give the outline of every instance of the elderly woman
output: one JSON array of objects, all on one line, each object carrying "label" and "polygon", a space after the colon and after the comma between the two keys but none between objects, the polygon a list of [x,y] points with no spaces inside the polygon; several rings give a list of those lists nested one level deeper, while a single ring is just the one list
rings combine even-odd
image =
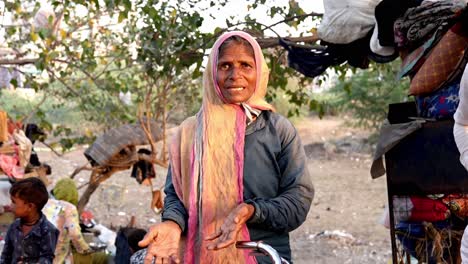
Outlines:
[{"label": "elderly woman", "polygon": [[267,86],[269,71],[258,43],[247,33],[235,31],[223,34],[217,41],[212,49],[203,79],[203,104],[197,115],[183,122],[172,142],[170,152],[170,165],[165,188],[166,195],[162,222],[153,226],[139,245],[148,247],[144,263],[151,263],[155,258],[157,263],[268,263],[268,258],[251,256],[245,251],[236,249],[235,241],[261,240],[275,248],[284,259],[291,260],[289,233],[304,222],[310,207],[314,191],[306,165],[306,157],[297,131],[287,119],[275,113],[273,107],[264,100]]}]

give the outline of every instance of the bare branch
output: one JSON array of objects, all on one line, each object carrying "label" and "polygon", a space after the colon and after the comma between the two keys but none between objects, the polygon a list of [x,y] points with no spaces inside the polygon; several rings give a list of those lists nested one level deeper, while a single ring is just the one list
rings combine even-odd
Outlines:
[{"label": "bare branch", "polygon": [[54,76],[54,78],[60,82],[72,93],[76,96],[80,97],[80,94],[74,90],[73,89],[72,87],[71,87],[62,80],[56,76],[54,72],[50,70],[46,70],[53,76]]},{"label": "bare branch", "polygon": [[[289,45],[299,47],[303,47],[313,49],[323,50],[325,47],[317,45],[305,45],[299,44],[296,42],[310,43],[314,43],[318,41],[319,39],[317,35],[312,35],[314,36],[298,37],[286,37],[282,38],[284,42],[285,42]],[[280,38],[278,37],[270,37],[268,38],[258,38],[256,39],[262,49],[274,47],[279,45],[279,42]]]},{"label": "bare branch", "polygon": [[[43,97],[39,103],[35,106],[33,111],[30,112],[24,119],[23,117],[22,123],[26,125],[27,124],[28,124],[30,118],[37,112],[39,108],[45,101],[47,97],[47,94],[44,93]],[[26,127],[25,128],[26,130]]]},{"label": "bare branch", "polygon": [[324,15],[320,13],[311,12],[313,13],[311,13],[302,15],[298,15],[286,18],[286,19],[279,21],[270,25],[264,29],[263,30],[271,29],[273,27],[279,24],[284,23],[297,19],[302,19],[310,16],[321,17]]},{"label": "bare branch", "polygon": [[140,153],[138,155],[138,159],[143,161],[147,161],[148,162],[153,163],[160,166],[167,169],[168,165],[167,161],[162,161],[156,158],[151,155]]},{"label": "bare branch", "polygon": [[61,157],[64,155],[59,153],[54,149],[54,148],[47,143],[42,141],[40,142],[45,145],[47,147],[55,154],[59,157]]},{"label": "bare branch", "polygon": [[37,60],[38,62],[38,58],[31,58],[29,59],[6,59],[0,60],[0,65],[17,65],[34,64]]},{"label": "bare branch", "polygon": [[73,178],[82,171],[84,170],[91,171],[94,169],[90,166],[89,167],[89,163],[86,164],[74,170],[72,174],[70,176],[71,179],[75,179]]}]

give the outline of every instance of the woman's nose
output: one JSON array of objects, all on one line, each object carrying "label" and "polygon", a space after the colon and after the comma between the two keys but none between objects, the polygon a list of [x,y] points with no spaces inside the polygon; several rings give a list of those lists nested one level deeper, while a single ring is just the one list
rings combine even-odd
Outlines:
[{"label": "woman's nose", "polygon": [[233,67],[230,74],[230,78],[235,79],[239,78],[240,76],[241,78],[241,72],[239,68],[237,67]]}]

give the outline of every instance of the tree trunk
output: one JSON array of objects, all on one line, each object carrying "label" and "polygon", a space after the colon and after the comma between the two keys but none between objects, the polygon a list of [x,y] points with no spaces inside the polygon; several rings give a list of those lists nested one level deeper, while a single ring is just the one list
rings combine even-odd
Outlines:
[{"label": "tree trunk", "polygon": [[77,209],[80,216],[82,212],[86,206],[92,194],[96,191],[100,184],[112,176],[117,170],[111,169],[111,170],[105,173],[98,172],[101,170],[93,170],[87,187],[85,191],[80,198],[77,207]]}]

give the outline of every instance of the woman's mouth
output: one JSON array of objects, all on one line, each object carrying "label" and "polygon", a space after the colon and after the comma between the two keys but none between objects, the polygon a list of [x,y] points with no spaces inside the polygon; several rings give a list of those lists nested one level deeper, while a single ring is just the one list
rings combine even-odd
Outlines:
[{"label": "woman's mouth", "polygon": [[231,91],[240,91],[246,88],[242,87],[228,87],[227,89]]}]

